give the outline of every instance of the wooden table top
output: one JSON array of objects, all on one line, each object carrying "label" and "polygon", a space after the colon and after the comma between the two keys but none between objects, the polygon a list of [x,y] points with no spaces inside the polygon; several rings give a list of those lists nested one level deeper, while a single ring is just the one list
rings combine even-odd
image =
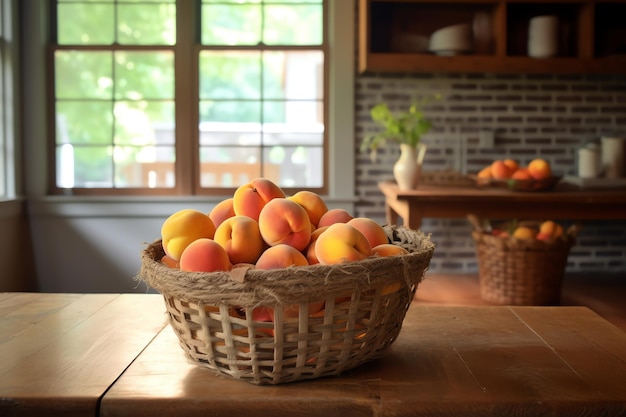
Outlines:
[{"label": "wooden table top", "polygon": [[0,294],[0,415],[21,416],[46,415],[153,416],[258,416],[279,415],[302,416],[431,416],[436,415],[489,416],[524,415],[579,416],[586,415],[626,416],[626,334],[585,307],[446,307],[411,304],[399,337],[384,357],[347,372],[341,376],[274,386],[258,386],[216,375],[210,370],[188,363],[171,328],[164,325],[164,305],[160,295]]}]

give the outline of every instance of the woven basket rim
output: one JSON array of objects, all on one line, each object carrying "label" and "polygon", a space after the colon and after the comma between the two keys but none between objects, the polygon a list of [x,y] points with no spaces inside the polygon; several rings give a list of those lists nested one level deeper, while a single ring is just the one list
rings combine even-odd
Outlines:
[{"label": "woven basket rim", "polygon": [[410,254],[384,257],[373,256],[361,261],[330,265],[313,265],[270,270],[248,269],[245,273],[245,279],[241,281],[234,279],[230,272],[186,272],[165,266],[158,259],[163,253],[160,239],[148,245],[142,252],[141,258],[142,264],[137,278],[164,295],[171,295],[190,301],[217,304],[222,303],[237,304],[243,307],[261,304],[268,305],[283,305],[285,298],[280,295],[289,292],[289,303],[296,303],[310,299],[322,298],[332,294],[344,292],[379,284],[383,285],[398,280],[397,276],[410,277],[413,270],[417,271],[429,263],[436,245],[422,231],[403,228],[385,226],[389,237],[398,232],[410,235],[411,241],[391,241],[408,249]]}]

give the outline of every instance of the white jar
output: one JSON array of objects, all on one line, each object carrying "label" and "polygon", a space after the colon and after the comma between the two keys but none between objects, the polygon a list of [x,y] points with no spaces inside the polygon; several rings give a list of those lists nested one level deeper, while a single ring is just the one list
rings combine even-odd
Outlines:
[{"label": "white jar", "polygon": [[601,137],[602,149],[602,155],[601,159],[605,178],[621,178],[625,176],[624,165],[624,157],[626,139],[617,137]]},{"label": "white jar", "polygon": [[581,178],[596,178],[600,176],[602,172],[601,155],[599,147],[595,144],[591,144],[579,149],[578,152],[578,176]]}]

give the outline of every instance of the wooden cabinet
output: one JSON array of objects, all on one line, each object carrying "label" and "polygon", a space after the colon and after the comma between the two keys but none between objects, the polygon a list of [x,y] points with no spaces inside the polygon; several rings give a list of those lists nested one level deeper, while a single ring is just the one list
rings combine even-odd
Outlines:
[{"label": "wooden cabinet", "polygon": [[[481,72],[504,73],[626,73],[626,0],[431,0],[360,0],[359,7],[359,72]],[[538,16],[556,16],[557,26],[553,40],[556,52],[547,57],[530,57],[529,52],[531,20]],[[445,28],[463,25],[470,35],[470,48],[460,47],[456,50],[433,50],[433,35]]]}]

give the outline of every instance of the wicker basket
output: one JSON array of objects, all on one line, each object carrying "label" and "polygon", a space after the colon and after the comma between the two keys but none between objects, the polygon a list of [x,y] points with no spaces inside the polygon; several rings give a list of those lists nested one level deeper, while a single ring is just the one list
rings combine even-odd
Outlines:
[{"label": "wicker basket", "polygon": [[472,236],[475,243],[479,269],[480,293],[483,300],[497,304],[510,305],[557,305],[560,301],[561,287],[570,249],[574,244],[580,225],[572,225],[563,236],[551,240],[519,239],[512,237],[501,237],[492,235],[481,228],[478,221],[470,216],[470,220],[474,225]]},{"label": "wicker basket", "polygon": [[[257,384],[277,384],[338,374],[381,356],[399,334],[405,314],[434,252],[434,244],[422,232],[399,227],[384,226],[392,242],[408,249],[411,254],[387,257],[371,257],[363,261],[332,265],[316,265],[273,270],[235,268],[235,273],[190,273],[166,267],[159,262],[164,252],[160,241],[154,242],[143,251],[141,268],[138,277],[163,295],[170,322],[188,358],[223,375]],[[309,314],[309,310],[321,304],[325,307],[316,313]]]}]

